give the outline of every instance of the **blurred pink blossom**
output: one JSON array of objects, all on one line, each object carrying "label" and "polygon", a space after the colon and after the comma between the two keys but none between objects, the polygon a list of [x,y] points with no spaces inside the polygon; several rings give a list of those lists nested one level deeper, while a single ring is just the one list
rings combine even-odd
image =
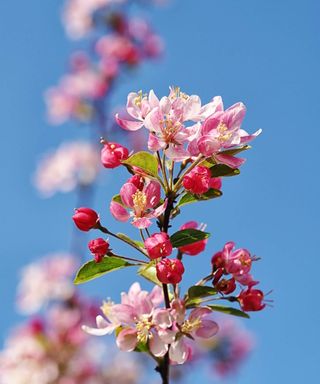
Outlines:
[{"label": "blurred pink blossom", "polygon": [[44,196],[49,197],[58,192],[67,192],[72,190],[79,185],[90,185],[97,177],[100,165],[99,154],[95,146],[86,142],[74,142],[64,143],[59,146],[57,150],[46,155],[39,164],[35,175],[34,182],[36,187]]}]

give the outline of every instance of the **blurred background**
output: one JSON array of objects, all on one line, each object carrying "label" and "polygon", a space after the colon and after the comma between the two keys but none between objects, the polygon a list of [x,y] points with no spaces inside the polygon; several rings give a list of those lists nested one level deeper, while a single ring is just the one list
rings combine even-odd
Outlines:
[{"label": "blurred background", "polygon": [[[167,94],[169,85],[176,85],[189,94],[199,94],[204,104],[215,95],[222,95],[226,107],[242,100],[248,109],[243,128],[251,133],[262,127],[263,133],[253,144],[253,149],[245,153],[248,162],[242,167],[240,176],[224,180],[222,198],[193,207],[188,205],[177,221],[177,228],[185,221],[196,218],[207,224],[212,236],[205,253],[198,257],[185,259],[187,271],[184,283],[186,287],[206,274],[211,256],[230,239],[263,259],[255,265],[255,275],[265,291],[272,290],[273,306],[251,316],[244,325],[255,333],[255,349],[236,380],[232,378],[230,382],[244,384],[317,382],[317,366],[320,356],[318,345],[320,312],[317,300],[319,257],[318,246],[319,220],[318,141],[320,137],[318,125],[320,79],[319,75],[320,51],[319,2],[315,0],[271,0],[267,1],[239,0],[209,1],[173,0],[160,7],[146,7],[132,11],[151,20],[154,29],[164,41],[165,50],[156,61],[148,61],[124,76],[110,98],[110,109],[124,105],[129,91],[154,89],[159,96]],[[55,126],[48,123],[44,95],[47,89],[56,83],[66,69],[69,54],[82,46],[83,42],[67,40],[61,21],[63,1],[47,2],[37,0],[19,3],[3,0],[0,4],[0,31],[2,52],[0,65],[1,155],[1,233],[0,254],[2,259],[0,290],[2,307],[0,338],[2,344],[11,328],[22,321],[15,308],[16,287],[19,280],[19,272],[23,266],[49,253],[69,250],[73,231],[72,213],[77,204],[76,193],[58,193],[49,199],[42,198],[33,185],[37,165],[45,152],[52,150],[65,141],[89,137],[88,129],[75,121]],[[129,227],[112,219],[108,207],[111,196],[117,193],[120,185],[107,170],[102,170],[98,180],[98,186],[90,204],[115,231],[133,233]],[[81,287],[86,293],[99,298],[113,297],[116,301],[121,291],[127,290],[136,277],[131,270],[112,274]],[[125,182],[127,174],[117,170],[116,177]],[[210,383],[210,377],[200,375],[204,383]]]}]

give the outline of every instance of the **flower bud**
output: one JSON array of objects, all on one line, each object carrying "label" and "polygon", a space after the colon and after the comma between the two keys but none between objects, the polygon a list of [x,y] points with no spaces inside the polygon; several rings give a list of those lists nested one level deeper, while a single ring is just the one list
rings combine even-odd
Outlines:
[{"label": "flower bud", "polygon": [[211,178],[209,183],[209,187],[215,189],[220,190],[222,186],[222,182],[221,178],[217,177],[212,177],[214,178]]},{"label": "flower bud", "polygon": [[183,181],[183,185],[185,189],[195,194],[202,194],[206,192],[210,189],[210,185],[211,175],[210,171],[207,167],[201,166],[197,166],[184,176]]},{"label": "flower bud", "polygon": [[234,278],[228,279],[224,279],[224,278],[220,280],[215,286],[218,291],[226,295],[227,295],[235,291],[236,287],[235,279]]},{"label": "flower bud", "polygon": [[98,238],[90,241],[89,240],[88,247],[90,251],[94,256],[96,263],[101,262],[102,258],[106,255],[109,249],[109,243],[103,239],[102,238]]},{"label": "flower bud", "polygon": [[244,290],[239,294],[238,299],[241,307],[243,311],[257,311],[262,310],[265,306],[267,304],[263,304],[264,295],[262,291],[257,289],[253,289],[250,287],[246,290]]},{"label": "flower bud", "polygon": [[157,277],[159,281],[165,284],[175,284],[179,283],[182,279],[182,276],[184,272],[184,267],[181,261],[177,259],[162,259],[161,261],[157,263],[156,267]]},{"label": "flower bud", "polygon": [[155,233],[145,240],[144,244],[146,248],[149,255],[150,259],[157,259],[157,258],[169,256],[172,252],[172,245],[169,237],[167,233],[163,232],[159,233]]},{"label": "flower bud", "polygon": [[81,208],[76,209],[74,214],[72,218],[75,224],[80,230],[84,231],[88,231],[96,226],[99,220],[99,217],[97,213],[93,210],[89,208],[83,207],[79,207]]},{"label": "flower bud", "polygon": [[104,146],[101,151],[101,161],[104,167],[107,168],[113,168],[117,167],[121,165],[121,161],[125,160],[129,157],[129,153],[128,149],[119,144],[111,142],[109,142],[104,144]]}]

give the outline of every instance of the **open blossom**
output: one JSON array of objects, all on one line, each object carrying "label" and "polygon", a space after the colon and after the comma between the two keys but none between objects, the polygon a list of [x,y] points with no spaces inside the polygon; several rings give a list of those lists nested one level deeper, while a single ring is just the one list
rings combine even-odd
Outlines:
[{"label": "open blossom", "polygon": [[181,333],[170,346],[169,355],[171,362],[178,364],[183,364],[188,359],[190,351],[187,340],[191,336],[196,341],[203,339],[208,339],[217,334],[219,328],[216,322],[211,319],[212,312],[209,308],[199,307],[192,310],[186,319],[186,310],[184,304],[181,300],[173,300],[171,307],[171,313],[173,317],[175,327],[181,331]]},{"label": "open blossom", "polygon": [[[195,256],[204,251],[205,248],[207,243],[207,239],[203,239],[205,240],[200,240],[191,244],[179,247],[179,251],[183,253],[191,256]],[[180,227],[180,230],[192,228],[195,229],[204,230],[206,226],[206,225],[201,224],[200,227],[197,222],[193,221],[189,221]]]},{"label": "open blossom", "polygon": [[160,232],[162,233],[155,233],[145,240],[144,244],[147,250],[148,254],[151,259],[156,259],[161,257],[165,257],[169,256],[172,252],[172,245],[168,234],[164,232]]},{"label": "open blossom", "polygon": [[125,160],[129,157],[129,153],[128,149],[121,145],[117,143],[111,142],[105,142],[103,147],[101,151],[101,161],[104,167],[107,168],[115,168],[121,165],[121,161]]},{"label": "open blossom", "polygon": [[105,303],[101,308],[106,318],[99,316],[97,318],[97,329],[86,326],[82,328],[88,333],[94,335],[103,335],[111,333],[117,328],[121,326],[122,330],[118,333],[116,341],[119,348],[124,351],[133,351],[139,343],[145,344],[149,341],[150,350],[155,356],[159,357],[164,356],[168,349],[168,345],[173,339],[175,334],[169,329],[172,325],[172,319],[169,310],[157,308],[163,299],[161,288],[156,286],[151,293],[141,290],[139,283],[134,283],[129,290],[128,294],[122,293],[121,304]]},{"label": "open blossom", "polygon": [[29,265],[22,270],[22,277],[18,287],[18,292],[17,303],[19,311],[28,314],[34,313],[38,311],[51,301],[56,300],[68,300],[74,293],[75,289],[71,279],[77,264],[74,258],[70,255],[61,253],[50,255],[42,260]]},{"label": "open blossom", "polygon": [[183,265],[181,261],[177,259],[171,259],[165,258],[157,263],[156,265],[156,269],[157,277],[159,281],[165,284],[177,284],[181,282],[182,278],[182,276],[185,270]]},{"label": "open blossom", "polygon": [[132,224],[138,228],[147,228],[152,224],[151,219],[160,216],[164,211],[166,207],[166,202],[160,205],[160,200],[161,188],[159,183],[153,180],[145,181],[142,189],[140,189],[129,179],[122,187],[120,191],[121,203],[116,201],[111,201],[110,210],[113,216],[120,221],[126,221],[132,216]]},{"label": "open blossom", "polygon": [[73,190],[79,185],[88,186],[97,178],[99,170],[99,156],[97,152],[96,147],[89,143],[80,141],[76,142],[63,143],[56,151],[49,153],[42,159],[37,168],[34,180],[36,188],[45,196],[49,197],[58,192],[68,192]]},{"label": "open blossom", "polygon": [[193,155],[203,154],[206,157],[213,156],[218,163],[223,163],[235,168],[242,164],[244,160],[228,154],[222,154],[223,150],[244,145],[252,140],[261,133],[261,129],[251,135],[249,134],[241,128],[242,121],[245,115],[246,109],[242,103],[238,103],[224,110],[222,100],[220,97],[216,97],[217,106],[216,111],[204,121],[198,136],[190,145],[190,149],[192,149]]}]

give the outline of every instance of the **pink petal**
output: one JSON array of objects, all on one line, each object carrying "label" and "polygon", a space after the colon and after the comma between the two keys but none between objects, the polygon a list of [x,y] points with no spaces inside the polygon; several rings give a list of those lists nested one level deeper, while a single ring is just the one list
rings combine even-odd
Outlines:
[{"label": "pink petal", "polygon": [[204,316],[212,313],[212,311],[208,308],[203,307],[199,307],[195,309],[190,313],[189,319],[191,320],[191,321],[195,319],[200,318]]},{"label": "pink petal", "polygon": [[148,139],[148,149],[155,152],[161,149],[162,148],[161,144],[159,140],[155,135],[156,134],[150,133]]},{"label": "pink petal", "polygon": [[91,335],[98,336],[103,336],[109,334],[110,334],[115,330],[116,326],[116,325],[107,321],[100,315],[98,315],[96,319],[97,327],[98,328],[94,328],[84,325],[82,326],[82,330],[87,333]]},{"label": "pink petal", "polygon": [[153,90],[150,90],[148,97],[148,101],[151,109],[153,109],[159,106],[159,100],[157,96],[156,95]]},{"label": "pink petal", "polygon": [[221,147],[221,143],[213,137],[209,135],[204,135],[198,140],[197,145],[201,153],[206,156],[210,156],[217,152]]},{"label": "pink petal", "polygon": [[116,339],[117,346],[118,346],[120,350],[130,352],[134,350],[137,344],[137,334],[136,330],[132,329],[123,329],[118,335]]},{"label": "pink petal", "polygon": [[201,321],[201,327],[197,330],[195,332],[195,336],[199,337],[200,338],[209,338],[213,336],[218,332],[219,328],[217,323],[211,320],[206,320],[206,319]]},{"label": "pink petal", "polygon": [[140,229],[148,228],[152,223],[150,219],[146,217],[141,217],[143,218],[136,218],[131,222],[133,226],[134,226]]},{"label": "pink petal", "polygon": [[169,354],[170,360],[178,364],[183,364],[188,358],[189,353],[189,349],[187,345],[184,341],[184,337],[183,337],[178,340],[172,343],[169,350]]},{"label": "pink petal", "polygon": [[167,344],[172,344],[174,341],[176,337],[177,331],[172,330],[168,329],[159,329],[158,332],[158,334],[162,341],[166,343]]},{"label": "pink petal", "polygon": [[154,208],[159,203],[160,199],[161,192],[161,188],[160,184],[156,181],[152,180],[146,185],[143,191],[145,194],[147,199],[147,203],[146,207],[149,208]]},{"label": "pink petal", "polygon": [[232,168],[237,168],[241,166],[246,160],[247,159],[239,158],[238,158],[234,156],[222,154],[217,154],[216,153],[215,158],[218,162],[219,163],[225,164]]},{"label": "pink petal", "polygon": [[172,319],[169,310],[165,309],[156,309],[153,315],[153,320],[154,324],[162,328],[167,328],[171,327],[172,323]]},{"label": "pink petal", "polygon": [[149,344],[150,350],[153,355],[157,357],[161,357],[165,355],[168,349],[168,345],[162,341],[158,334],[155,331],[152,335],[152,336],[149,341]]},{"label": "pink petal", "polygon": [[252,134],[251,135],[247,134],[247,132],[243,130],[240,130],[240,136],[241,144],[245,144],[251,141],[257,137],[257,136],[261,134],[262,130],[260,128],[259,130]]},{"label": "pink petal", "polygon": [[138,190],[136,186],[133,184],[129,182],[130,183],[126,183],[121,187],[120,192],[120,196],[123,203],[125,205],[132,208],[134,207],[133,196],[137,191]]},{"label": "pink petal", "polygon": [[111,310],[112,316],[116,318],[120,323],[125,324],[130,324],[134,322],[134,318],[136,313],[135,309],[130,305],[122,304],[116,304],[112,306]]},{"label": "pink petal", "polygon": [[244,104],[240,102],[239,102],[228,108],[224,113],[223,120],[225,124],[229,127],[229,129],[235,130],[239,129],[244,118],[246,112],[246,108]]},{"label": "pink petal", "polygon": [[120,118],[118,114],[116,114],[115,117],[116,122],[117,122],[120,127],[126,130],[132,131],[136,131],[143,127],[144,123],[139,121],[128,120]]},{"label": "pink petal", "polygon": [[110,211],[114,218],[119,221],[124,222],[126,222],[130,217],[130,216],[126,209],[120,204],[114,201],[111,201],[110,206]]}]

